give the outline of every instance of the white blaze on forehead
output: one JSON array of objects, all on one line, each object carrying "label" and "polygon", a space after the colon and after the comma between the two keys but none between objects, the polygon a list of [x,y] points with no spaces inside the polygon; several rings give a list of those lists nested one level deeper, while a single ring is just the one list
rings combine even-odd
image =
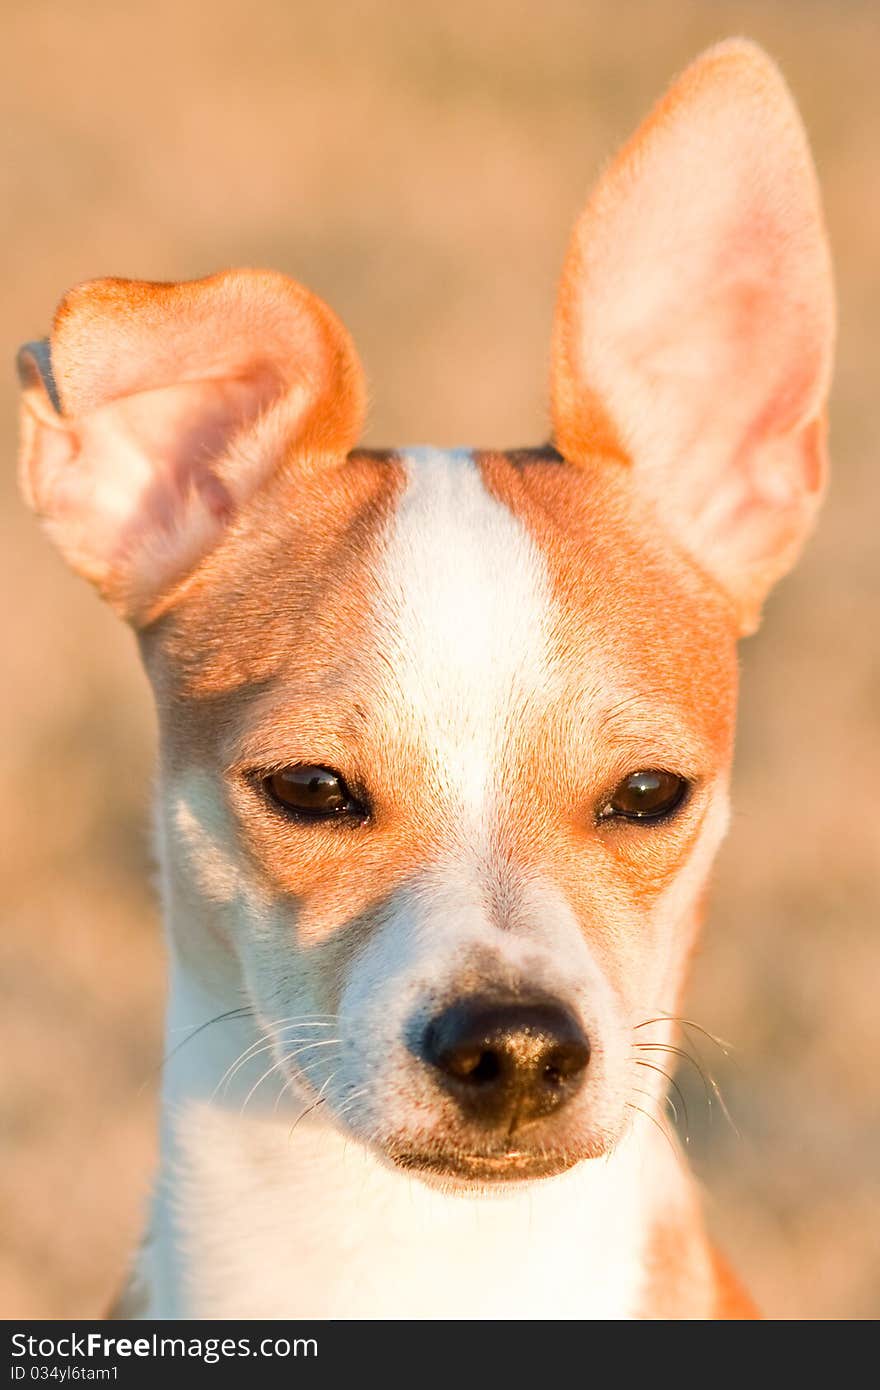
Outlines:
[{"label": "white blaze on forehead", "polygon": [[488,493],[471,451],[418,448],[403,455],[410,481],[395,516],[380,576],[383,610],[398,715],[418,741],[446,795],[477,816],[488,808],[499,774],[499,758],[505,737],[523,706],[545,687],[549,668],[550,584],[543,558],[518,517]]}]

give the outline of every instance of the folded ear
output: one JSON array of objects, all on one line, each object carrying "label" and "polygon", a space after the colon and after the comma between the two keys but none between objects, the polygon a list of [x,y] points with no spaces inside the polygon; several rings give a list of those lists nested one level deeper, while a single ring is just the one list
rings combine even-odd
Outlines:
[{"label": "folded ear", "polygon": [[605,452],[626,460],[668,527],[735,600],[742,632],[754,629],[768,587],[791,566],[813,520],[826,478],[825,414],[834,328],[833,287],[814,169],[797,111],[777,69],[760,49],[745,41],[730,41],[704,54],[678,81],[606,172],[576,227],[565,264],[555,319],[552,392],[555,441],[562,454],[576,463]]},{"label": "folded ear", "polygon": [[364,417],[365,393],[361,368],[348,334],[327,306],[283,274],[238,269],[186,284],[160,284],[110,279],[81,284],[61,301],[49,342],[25,345],[18,358],[23,389],[21,477],[24,494],[73,568],[93,582],[119,613],[139,625],[157,614],[172,589],[219,539],[221,532],[277,465],[295,455],[312,463],[345,455],[357,441]]}]

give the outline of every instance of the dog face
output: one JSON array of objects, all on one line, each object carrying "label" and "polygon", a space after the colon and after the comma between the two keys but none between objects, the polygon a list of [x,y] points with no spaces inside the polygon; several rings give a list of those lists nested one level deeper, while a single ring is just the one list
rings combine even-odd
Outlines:
[{"label": "dog face", "polygon": [[735,687],[734,630],[728,601],[656,533],[620,470],[577,472],[551,452],[483,455],[428,451],[407,455],[355,454],[308,487],[285,476],[274,481],[201,570],[198,584],[144,639],[148,666],[163,697],[163,802],[180,875],[221,906],[222,920],[262,1022],[294,1021],[276,1036],[283,1076],[298,1075],[352,1131],[404,1163],[486,1178],[551,1170],[602,1150],[618,1136],[638,1081],[633,1025],[673,1010],[710,860],[724,828]]},{"label": "dog face", "polygon": [[50,348],[25,355],[25,489],[65,553],[137,627],[160,713],[162,834],[179,956],[193,973],[240,978],[284,1085],[393,1163],[451,1185],[534,1179],[609,1150],[632,1117],[638,1092],[659,1093],[660,1072],[639,1065],[639,1028],[652,1021],[651,1043],[667,1043],[711,861],[725,828],[736,687],[735,639],[753,627],[766,589],[791,563],[818,505],[824,474],[824,410],[832,329],[830,276],[812,172],[798,119],[775,69],[748,44],[715,49],[688,71],[607,173],[576,229],[559,292],[553,357],[554,448],[526,451],[356,450],[365,395],[353,346],[329,310],[283,277],[242,271],[179,287],[100,281],[67,297]]}]

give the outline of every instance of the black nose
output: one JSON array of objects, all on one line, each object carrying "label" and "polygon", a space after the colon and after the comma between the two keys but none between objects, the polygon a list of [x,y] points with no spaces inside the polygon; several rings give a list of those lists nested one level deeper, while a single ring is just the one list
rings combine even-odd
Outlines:
[{"label": "black nose", "polygon": [[554,1000],[499,1002],[487,997],[476,996],[456,1002],[428,1024],[422,1040],[422,1057],[439,1072],[440,1079],[469,1117],[496,1128],[504,1128],[509,1133],[556,1110],[575,1094],[583,1079],[590,1055],[590,1045],[574,1015]]}]

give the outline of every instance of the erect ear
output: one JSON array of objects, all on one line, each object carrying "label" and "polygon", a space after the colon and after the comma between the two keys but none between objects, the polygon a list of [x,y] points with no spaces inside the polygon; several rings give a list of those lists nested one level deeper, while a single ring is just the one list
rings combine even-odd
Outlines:
[{"label": "erect ear", "polygon": [[830,265],[813,165],[797,111],[777,69],[760,49],[745,41],[731,41],[707,52],[687,70],[608,169],[576,226],[564,268],[554,327],[552,396],[555,440],[561,453],[577,464],[604,452],[626,460],[669,529],[733,598],[743,633],[754,629],[766,591],[792,564],[817,511],[825,478],[825,408],[833,343],[834,307]]},{"label": "erect ear", "polygon": [[110,279],[81,284],[62,300],[49,341],[25,346],[18,357],[23,389],[21,476],[24,494],[73,568],[92,581],[120,614],[139,625],[157,615],[173,588],[217,541],[225,527],[277,465],[295,455],[312,464],[345,455],[357,441],[363,423],[365,394],[361,369],[348,334],[326,305],[283,274],[237,269],[194,282],[169,285]]}]

